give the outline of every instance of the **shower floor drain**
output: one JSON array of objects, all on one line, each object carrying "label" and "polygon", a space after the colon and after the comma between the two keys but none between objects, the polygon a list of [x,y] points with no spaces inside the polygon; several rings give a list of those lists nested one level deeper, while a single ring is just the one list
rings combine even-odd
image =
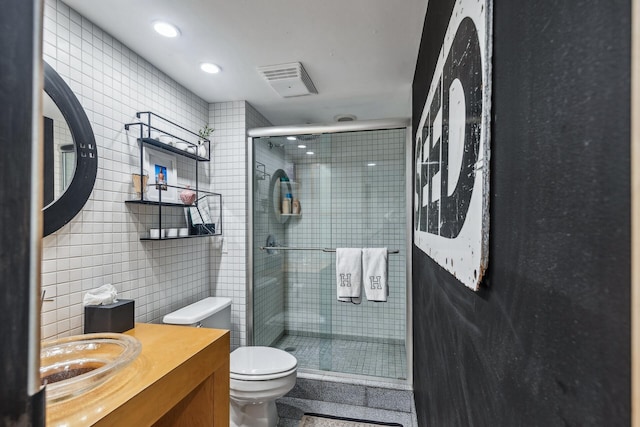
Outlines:
[{"label": "shower floor drain", "polygon": [[296,351],[296,347],[293,347],[292,346],[284,348],[284,351],[289,352],[294,352]]}]

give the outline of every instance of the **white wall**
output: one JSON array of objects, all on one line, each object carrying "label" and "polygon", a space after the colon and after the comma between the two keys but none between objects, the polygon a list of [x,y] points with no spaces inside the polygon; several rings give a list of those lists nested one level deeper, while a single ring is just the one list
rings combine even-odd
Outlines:
[{"label": "white wall", "polygon": [[[232,339],[235,346],[241,342],[239,335],[245,332],[245,209],[244,136],[247,118],[256,123],[264,120],[254,109],[243,101],[209,105],[195,94],[184,88],[129,49],[58,0],[47,0],[45,4],[44,35],[44,57],[71,87],[87,114],[95,134],[99,157],[97,180],[91,196],[81,213],[61,229],[43,240],[42,284],[52,302],[44,302],[42,319],[43,339],[83,333],[82,297],[86,291],[107,283],[115,285],[121,297],[135,299],[135,321],[140,322],[160,322],[164,314],[209,295],[234,297]],[[229,248],[229,254],[222,254],[215,239],[205,238],[155,242],[143,242],[138,239],[154,223],[156,209],[123,203],[132,197],[131,174],[139,168],[139,150],[135,137],[127,136],[123,124],[135,120],[135,112],[150,110],[195,131],[207,123],[214,124],[212,162],[200,164],[200,188],[224,193],[224,232]],[[194,178],[191,172],[193,161],[178,160],[179,184],[187,184]],[[174,207],[174,216],[178,221],[182,210]]]}]

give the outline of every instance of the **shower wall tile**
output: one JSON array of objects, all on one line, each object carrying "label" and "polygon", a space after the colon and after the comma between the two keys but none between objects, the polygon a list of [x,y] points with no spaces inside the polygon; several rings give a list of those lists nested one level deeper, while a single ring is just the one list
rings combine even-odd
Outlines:
[{"label": "shower wall tile", "polygon": [[213,295],[232,298],[232,328],[231,332],[232,348],[244,344],[246,309],[245,291],[246,287],[246,269],[245,264],[246,254],[246,219],[245,208],[246,204],[245,151],[245,103],[240,101],[209,104],[209,122],[214,128],[212,155],[213,181],[217,192],[221,193],[224,201],[223,216],[223,238],[217,238],[215,243],[220,249],[210,261],[212,276],[211,290]]},{"label": "shower wall tile", "polygon": [[276,211],[279,207],[270,196],[272,192],[279,190],[280,182],[273,181],[275,172],[280,169],[285,170],[290,166],[285,162],[283,148],[267,142],[268,138],[261,138],[254,141],[255,158],[260,169],[256,169],[255,173],[253,194],[254,212],[254,243],[253,247],[254,267],[254,285],[253,306],[254,314],[254,345],[272,345],[285,331],[285,316],[284,307],[286,295],[285,278],[285,266],[286,254],[282,251],[276,251],[268,252],[257,249],[261,246],[265,246],[269,237],[275,241],[276,245],[286,244],[285,237],[285,229],[286,225],[277,220]]},{"label": "shower wall tile", "polygon": [[[368,302],[364,297],[361,305],[338,302],[335,295],[335,255],[322,252],[292,252],[288,254],[287,330],[293,334],[331,334],[336,336],[404,341],[406,318],[406,278],[405,129],[343,133],[323,136],[314,143],[319,156],[296,159],[296,178],[300,185],[303,216],[287,227],[287,241],[292,246],[329,247],[384,247],[401,250],[399,254],[390,254],[388,258],[390,295],[387,303]],[[318,322],[310,322],[309,317],[315,318]]]},{"label": "shower wall tile", "polygon": [[216,248],[209,262],[211,269],[211,291],[212,295],[232,298],[232,320],[231,343],[232,349],[246,344],[247,324],[247,214],[247,168],[246,155],[247,139],[246,132],[248,128],[271,125],[258,111],[245,101],[233,101],[209,104],[209,122],[214,127],[212,155],[212,185],[216,192],[221,193],[224,201],[223,218],[223,236],[212,243]]},{"label": "shower wall tile", "polygon": [[[283,334],[285,321],[283,314],[286,289],[283,285],[284,281],[283,268],[284,257],[282,253],[270,254],[257,248],[266,245],[267,236],[272,235],[277,244],[284,241],[284,225],[273,221],[273,202],[269,199],[271,180],[276,170],[288,168],[277,146],[270,148],[265,144],[255,144],[256,150],[260,152],[254,155],[261,158],[265,167],[262,181],[257,179],[261,174],[254,171],[253,190],[249,189],[254,195],[254,243],[252,248],[254,260],[253,277],[254,288],[253,303],[254,319],[262,319],[255,322],[253,326],[253,340],[255,345],[270,345]],[[247,129],[259,127],[271,126],[271,123],[252,107],[248,104],[247,115]]]}]

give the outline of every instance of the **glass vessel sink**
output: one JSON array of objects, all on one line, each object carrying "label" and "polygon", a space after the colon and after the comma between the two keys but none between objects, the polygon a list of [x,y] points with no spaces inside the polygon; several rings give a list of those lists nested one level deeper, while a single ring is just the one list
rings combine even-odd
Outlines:
[{"label": "glass vessel sink", "polygon": [[113,333],[96,333],[67,337],[42,343],[40,376],[42,385],[46,385],[46,397],[48,402],[60,401],[80,395],[105,382],[130,363],[139,355],[142,346],[138,340],[128,335]]}]

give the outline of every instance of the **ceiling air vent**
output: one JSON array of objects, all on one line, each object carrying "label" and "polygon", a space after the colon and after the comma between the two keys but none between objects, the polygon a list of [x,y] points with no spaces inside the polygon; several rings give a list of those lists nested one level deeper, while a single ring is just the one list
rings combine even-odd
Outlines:
[{"label": "ceiling air vent", "polygon": [[312,94],[317,94],[317,90],[303,66],[298,62],[283,64],[268,66],[258,67],[258,70],[269,83],[277,93],[283,97],[294,97]]}]

